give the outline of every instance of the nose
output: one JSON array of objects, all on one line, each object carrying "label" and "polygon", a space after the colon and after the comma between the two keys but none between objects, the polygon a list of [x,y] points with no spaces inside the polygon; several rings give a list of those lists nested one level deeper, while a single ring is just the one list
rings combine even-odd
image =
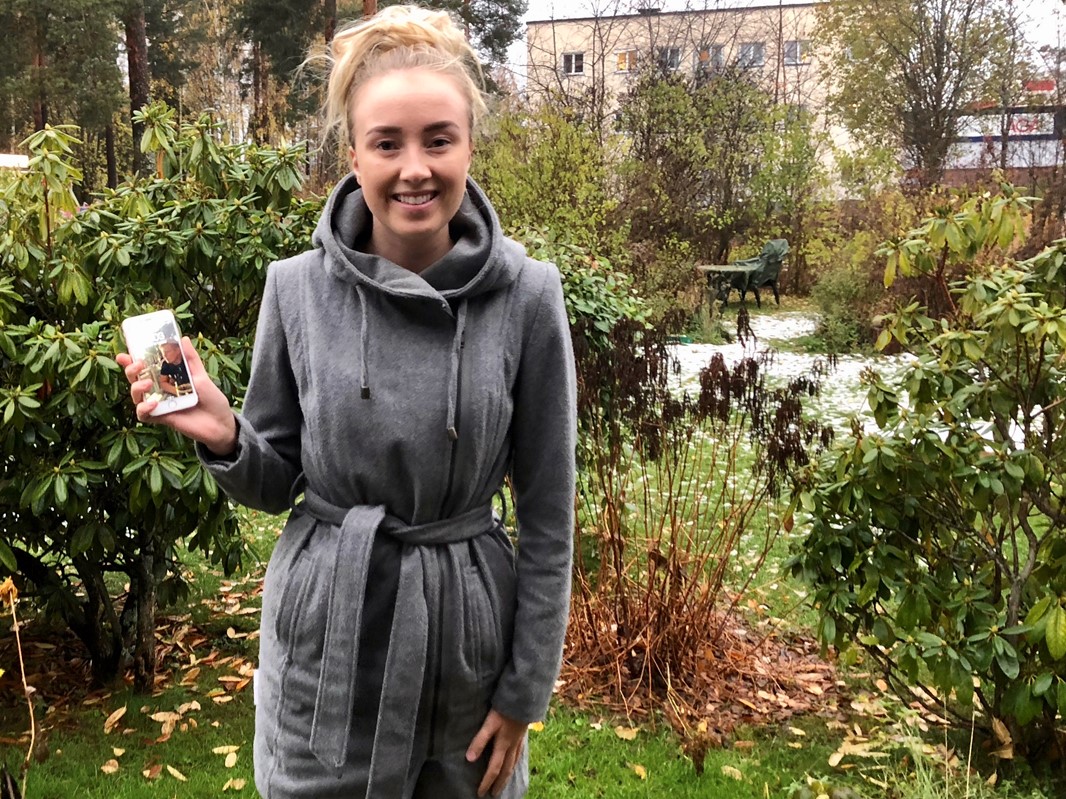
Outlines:
[{"label": "nose", "polygon": [[432,175],[429,167],[427,154],[419,147],[410,147],[405,149],[401,166],[400,178],[404,181],[414,183],[429,179]]}]

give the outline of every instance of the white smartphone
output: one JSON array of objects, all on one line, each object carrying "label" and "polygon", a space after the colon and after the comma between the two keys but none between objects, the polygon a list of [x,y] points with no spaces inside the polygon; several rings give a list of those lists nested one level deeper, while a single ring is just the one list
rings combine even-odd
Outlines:
[{"label": "white smartphone", "polygon": [[181,345],[181,334],[174,314],[169,310],[162,310],[127,318],[123,321],[121,327],[128,351],[134,360],[142,360],[146,366],[139,378],[152,380],[153,388],[145,395],[145,399],[155,399],[159,402],[150,415],[156,416],[196,406],[198,399]]}]

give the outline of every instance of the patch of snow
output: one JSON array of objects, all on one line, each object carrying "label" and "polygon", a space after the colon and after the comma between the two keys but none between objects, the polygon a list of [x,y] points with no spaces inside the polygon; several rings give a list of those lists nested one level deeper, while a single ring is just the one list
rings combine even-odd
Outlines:
[{"label": "patch of snow", "polygon": [[[723,355],[727,365],[732,365],[746,357],[754,357],[764,350],[775,349],[775,343],[791,340],[814,333],[818,322],[817,316],[809,313],[792,312],[770,315],[752,315],[750,324],[756,340],[722,345],[698,344],[676,345],[671,349],[679,364],[675,386],[678,391],[698,392],[699,373],[717,352]],[[866,401],[866,390],[860,383],[860,374],[869,367],[887,375],[898,374],[904,363],[900,356],[869,356],[847,355],[838,358],[836,367],[823,379],[821,396],[809,400],[808,407],[823,424],[829,423],[840,434],[847,433],[849,417],[857,413],[865,428],[874,427]],[[771,383],[783,383],[810,372],[817,360],[826,360],[826,356],[776,351],[765,371]]]}]

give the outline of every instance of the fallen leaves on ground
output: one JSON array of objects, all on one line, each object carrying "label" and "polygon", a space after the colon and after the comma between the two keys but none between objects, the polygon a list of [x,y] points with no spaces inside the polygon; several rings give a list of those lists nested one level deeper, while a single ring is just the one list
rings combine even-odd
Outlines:
[{"label": "fallen leaves on ground", "polygon": [[629,768],[642,780],[646,780],[648,775],[645,766],[638,764],[628,763]]},{"label": "fallen leaves on ground", "polygon": [[126,713],[127,708],[125,705],[110,714],[105,721],[103,729],[105,734],[110,734],[118,723]]},{"label": "fallen leaves on ground", "polygon": [[[119,760],[131,746],[111,747],[114,756],[99,766],[103,774],[113,774],[124,768],[139,771],[146,780],[157,780],[165,772],[177,781],[186,782],[185,774],[166,762],[165,748],[150,748],[166,744],[173,736],[194,731],[200,726],[197,718],[209,698],[214,705],[227,703],[251,685],[255,664],[240,654],[244,641],[257,639],[258,631],[239,632],[233,627],[203,627],[194,622],[191,613],[160,616],[156,634],[157,673],[152,692],[140,710],[142,722],[132,720],[129,706],[114,707],[114,688],[94,688],[91,670],[83,644],[69,631],[54,631],[32,618],[23,627],[23,646],[29,682],[49,711],[38,726],[37,753],[39,761],[48,758],[46,742],[50,730],[67,723],[72,715],[98,708],[104,734],[128,736],[141,729],[148,720],[158,725],[158,732],[134,739],[149,748],[140,752],[145,761],[131,764],[128,755],[121,766]],[[217,625],[220,615],[227,614],[242,627],[256,624],[262,575],[223,581],[217,597],[202,600],[212,613],[210,625]],[[200,697],[176,706],[166,706],[152,700],[176,684]],[[13,706],[23,696],[0,691],[0,716],[25,709]],[[239,746],[221,748],[222,761],[226,768],[237,767]],[[0,744],[16,746],[28,745],[29,731],[0,739]],[[13,654],[13,639],[0,636],[0,663]],[[226,790],[240,791],[246,783],[244,779],[229,779]],[[132,674],[126,674],[126,685],[132,684]]]},{"label": "fallen leaves on ground", "polygon": [[615,735],[622,740],[631,741],[635,740],[638,734],[638,729],[634,727],[630,727],[619,725],[614,728]]},{"label": "fallen leaves on ground", "polygon": [[738,781],[744,781],[744,774],[738,769],[730,765],[722,765],[721,770],[723,775]]}]

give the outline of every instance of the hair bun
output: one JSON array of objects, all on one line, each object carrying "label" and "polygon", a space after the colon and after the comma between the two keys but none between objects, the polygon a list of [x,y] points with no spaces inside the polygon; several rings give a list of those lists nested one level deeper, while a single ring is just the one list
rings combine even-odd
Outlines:
[{"label": "hair bun", "polygon": [[486,109],[481,92],[482,77],[479,61],[462,28],[448,12],[411,5],[395,5],[384,8],[374,16],[343,27],[335,35],[329,49],[330,73],[326,105],[328,131],[338,130],[346,141],[349,137],[349,104],[360,86],[376,75],[395,69],[423,68],[448,73],[457,79],[470,104],[472,130]]},{"label": "hair bun", "polygon": [[473,54],[463,32],[446,11],[432,10],[418,6],[398,5],[384,8],[373,17],[360,21],[338,32],[332,42],[332,52],[335,63],[351,58],[357,62],[362,62],[372,55],[379,55],[395,49],[424,47],[445,53],[452,57],[465,58]]}]

